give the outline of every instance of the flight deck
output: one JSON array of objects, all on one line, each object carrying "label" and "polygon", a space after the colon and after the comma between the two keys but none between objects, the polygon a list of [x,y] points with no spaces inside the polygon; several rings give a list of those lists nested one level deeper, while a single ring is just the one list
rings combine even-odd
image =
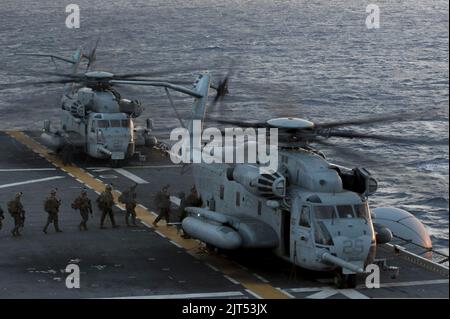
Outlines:
[{"label": "flight deck", "polygon": [[[178,192],[188,193],[193,183],[192,171],[188,166],[174,165],[165,153],[155,150],[144,152],[145,161],[132,161],[123,167],[116,168],[103,161],[93,160],[83,156],[75,158],[73,165],[65,166],[60,159],[39,143],[38,132],[9,131],[0,133],[0,205],[6,211],[0,235],[0,298],[146,298],[153,299],[184,298],[306,298],[315,299],[338,298],[364,299],[369,298],[449,298],[448,268],[410,256],[395,246],[385,245],[377,249],[377,259],[386,259],[387,265],[399,267],[398,277],[392,279],[392,272],[381,271],[381,288],[367,289],[361,277],[356,289],[338,289],[334,287],[332,274],[318,273],[295,267],[265,251],[245,253],[226,253],[208,250],[198,240],[182,238],[177,227],[178,217],[176,207]],[[113,229],[107,221],[107,229],[100,229],[100,213],[94,201],[106,184],[113,184],[116,199],[121,191],[137,183],[139,227],[126,227],[123,206],[115,206],[115,220],[121,227]],[[162,220],[155,229],[152,224],[156,216],[153,212],[153,195],[168,183],[174,206],[171,222],[176,224],[169,227]],[[42,203],[53,188],[59,189],[57,196],[61,198],[60,227],[64,233],[55,233],[51,228],[46,236],[42,230],[47,218]],[[88,222],[89,231],[79,231],[80,214],[69,206],[82,188],[86,188],[94,206],[94,216]],[[27,214],[21,237],[12,237],[13,220],[6,210],[6,203],[19,191],[23,192],[22,203]],[[66,288],[66,266],[76,263],[80,269],[80,289]]]}]

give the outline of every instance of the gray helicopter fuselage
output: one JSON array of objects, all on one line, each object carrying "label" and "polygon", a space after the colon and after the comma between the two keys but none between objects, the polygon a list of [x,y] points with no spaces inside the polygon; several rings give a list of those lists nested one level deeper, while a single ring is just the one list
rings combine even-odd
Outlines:
[{"label": "gray helicopter fuselage", "polygon": [[[248,218],[258,221],[259,225],[254,227],[256,235],[243,240],[240,248],[269,248],[258,246],[259,238],[264,238],[269,243],[274,243],[271,247],[277,255],[295,264],[308,269],[325,271],[336,269],[338,265],[327,261],[323,254],[335,256],[351,265],[343,269],[343,273],[353,273],[362,268],[374,253],[376,243],[369,210],[365,197],[343,188],[343,184],[337,170],[321,156],[307,150],[300,149],[279,152],[279,172],[271,179],[275,182],[273,195],[262,190],[256,178],[251,181],[251,174],[242,175],[247,171],[255,175],[257,165],[237,164],[194,165],[194,175],[197,188],[204,202],[205,209],[224,215],[236,229],[239,223],[233,223],[233,217],[241,220],[241,225]],[[284,176],[286,180],[286,187],[283,197],[275,191],[280,188],[279,176]]]},{"label": "gray helicopter fuselage", "polygon": [[76,146],[81,146],[87,154],[95,158],[110,158],[114,160],[123,160],[129,155],[134,153],[134,127],[133,122],[126,113],[120,112],[120,106],[115,96],[109,91],[94,91],[89,88],[82,88],[70,96],[64,96],[63,101],[63,110],[61,118],[61,129],[68,134],[74,135],[78,135],[79,144]]}]

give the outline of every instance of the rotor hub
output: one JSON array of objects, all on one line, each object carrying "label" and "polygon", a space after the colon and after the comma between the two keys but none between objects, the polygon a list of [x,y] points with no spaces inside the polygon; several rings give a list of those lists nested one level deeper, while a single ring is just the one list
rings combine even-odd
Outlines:
[{"label": "rotor hub", "polygon": [[290,129],[310,129],[314,128],[314,123],[304,119],[291,117],[284,117],[282,118],[277,118],[268,120],[267,123],[268,124],[273,127],[279,128]]},{"label": "rotor hub", "polygon": [[99,80],[97,81],[112,79],[114,76],[115,75],[109,72],[99,71],[92,71],[90,72],[85,73],[86,78],[90,80]]}]

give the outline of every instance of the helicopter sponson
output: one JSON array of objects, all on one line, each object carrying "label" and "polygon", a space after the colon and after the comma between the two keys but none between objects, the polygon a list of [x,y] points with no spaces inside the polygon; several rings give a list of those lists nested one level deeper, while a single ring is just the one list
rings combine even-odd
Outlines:
[{"label": "helicopter sponson", "polygon": [[184,231],[194,237],[212,245],[218,248],[230,250],[244,248],[274,248],[278,246],[278,239],[277,235],[270,226],[259,220],[245,215],[229,215],[221,212],[213,211],[203,208],[191,207],[187,207],[188,217],[184,218],[182,224]]}]

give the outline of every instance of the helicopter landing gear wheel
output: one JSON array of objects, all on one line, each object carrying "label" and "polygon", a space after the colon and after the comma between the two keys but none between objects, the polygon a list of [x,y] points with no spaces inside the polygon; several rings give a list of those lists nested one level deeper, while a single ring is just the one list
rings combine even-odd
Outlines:
[{"label": "helicopter landing gear wheel", "polygon": [[64,166],[70,165],[71,164],[73,159],[74,151],[73,147],[70,145],[65,145],[59,153],[59,154]]},{"label": "helicopter landing gear wheel", "polygon": [[125,162],[124,160],[112,160],[111,162],[111,166],[114,168],[119,168],[123,166]]},{"label": "helicopter landing gear wheel", "polygon": [[346,284],[347,288],[352,288],[352,289],[356,287],[357,283],[357,278],[356,274],[348,274],[350,275],[346,275]]},{"label": "helicopter landing gear wheel", "polygon": [[334,282],[338,289],[355,288],[357,284],[357,279],[356,274],[343,274],[341,271],[337,272],[334,278]]}]

